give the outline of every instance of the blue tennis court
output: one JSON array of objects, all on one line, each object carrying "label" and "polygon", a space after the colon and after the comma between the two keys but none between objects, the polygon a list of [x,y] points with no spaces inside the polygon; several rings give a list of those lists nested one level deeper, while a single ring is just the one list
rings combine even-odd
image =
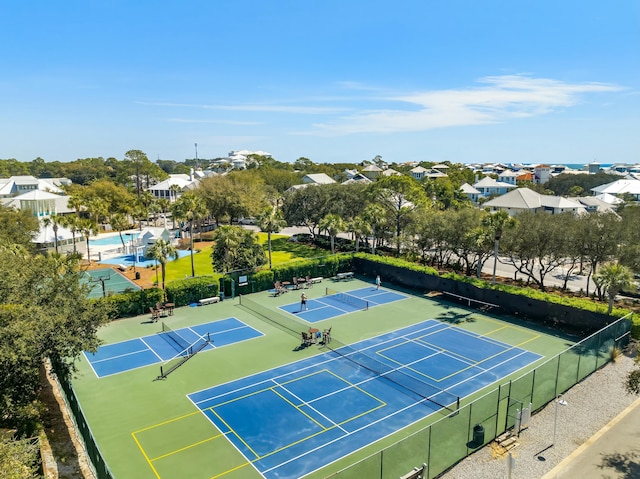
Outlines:
[{"label": "blue tennis court", "polygon": [[190,399],[259,472],[267,479],[291,479],[300,478],[434,413],[447,415],[456,410],[458,400],[525,367],[542,357],[538,354],[435,320],[428,320],[421,323],[277,368],[188,395]]},{"label": "blue tennis court", "polygon": [[311,323],[317,322],[384,304],[386,304],[408,298],[406,295],[384,289],[377,289],[374,287],[366,287],[344,293],[340,292],[331,292],[325,296],[318,298],[308,299],[307,304],[308,310],[301,311],[301,306],[300,301],[282,306],[279,308]]},{"label": "blue tennis court", "polygon": [[203,340],[209,335],[211,342],[201,350],[205,351],[246,340],[255,338],[264,335],[235,317],[225,319],[178,329],[168,332],[161,331],[155,334],[116,343],[101,346],[95,353],[83,352],[93,370],[98,377],[103,377],[167,361],[184,355],[189,346]]}]

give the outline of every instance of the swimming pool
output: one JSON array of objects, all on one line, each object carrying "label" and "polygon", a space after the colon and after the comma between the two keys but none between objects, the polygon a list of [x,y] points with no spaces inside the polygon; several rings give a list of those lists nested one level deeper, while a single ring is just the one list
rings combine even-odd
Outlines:
[{"label": "swimming pool", "polygon": [[[105,258],[100,261],[101,264],[110,264],[117,265],[122,264],[126,266],[134,266],[134,255],[122,255],[110,258]],[[141,256],[136,260],[135,265],[138,267],[149,267],[155,265],[155,260],[146,258]],[[178,258],[182,258],[190,255],[190,250],[177,250]]]},{"label": "swimming pool", "polygon": [[[96,239],[89,239],[89,246],[122,246],[122,241],[119,234],[114,234],[108,236],[100,237]],[[125,245],[131,242],[132,235],[134,240],[138,240],[137,239],[140,234],[139,232],[133,233],[124,233],[123,231],[122,235]]]}]

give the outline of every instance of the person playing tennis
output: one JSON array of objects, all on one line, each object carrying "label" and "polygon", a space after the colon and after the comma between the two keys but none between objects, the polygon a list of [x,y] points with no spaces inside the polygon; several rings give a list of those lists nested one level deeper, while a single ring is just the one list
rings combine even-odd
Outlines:
[{"label": "person playing tennis", "polygon": [[375,282],[376,286],[377,291],[380,287],[381,285],[381,280],[380,275],[376,275],[376,276]]},{"label": "person playing tennis", "polygon": [[300,311],[307,310],[308,310],[307,301],[307,296],[305,292],[302,292],[301,297]]}]

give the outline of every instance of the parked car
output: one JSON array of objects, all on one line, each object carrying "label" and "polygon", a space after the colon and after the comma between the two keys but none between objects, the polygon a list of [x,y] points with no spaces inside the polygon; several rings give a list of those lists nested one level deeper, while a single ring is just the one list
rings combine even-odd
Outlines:
[{"label": "parked car", "polygon": [[241,225],[255,225],[256,223],[256,221],[254,217],[247,217],[245,218],[239,218],[238,220],[238,224]]}]

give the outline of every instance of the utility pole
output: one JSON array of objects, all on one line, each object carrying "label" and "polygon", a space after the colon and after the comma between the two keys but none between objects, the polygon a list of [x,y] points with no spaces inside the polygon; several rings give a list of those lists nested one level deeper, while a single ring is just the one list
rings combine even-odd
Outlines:
[{"label": "utility pole", "polygon": [[199,167],[198,160],[198,158],[197,143],[195,143],[195,153],[196,169],[200,168]]}]

